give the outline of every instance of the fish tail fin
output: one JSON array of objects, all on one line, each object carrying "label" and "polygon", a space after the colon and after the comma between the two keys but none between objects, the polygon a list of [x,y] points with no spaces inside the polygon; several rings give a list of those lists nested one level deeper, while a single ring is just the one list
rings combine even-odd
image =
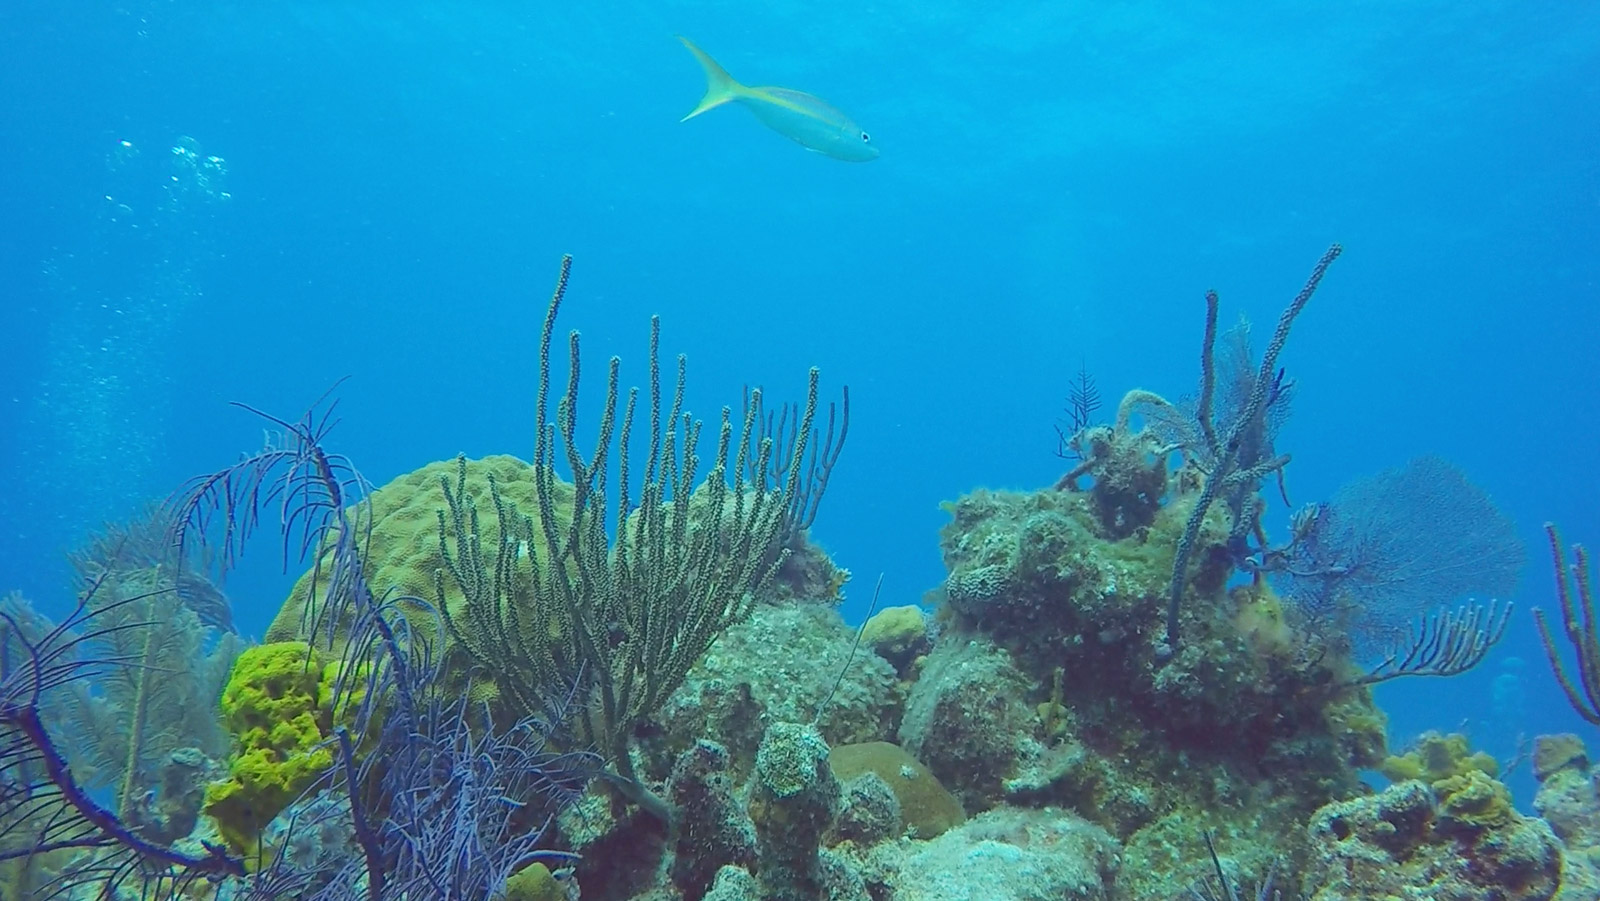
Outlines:
[{"label": "fish tail fin", "polygon": [[705,94],[696,107],[680,121],[686,121],[714,108],[739,99],[746,88],[738,82],[711,57],[686,38],[679,35],[679,39],[703,67],[707,81],[707,88]]}]

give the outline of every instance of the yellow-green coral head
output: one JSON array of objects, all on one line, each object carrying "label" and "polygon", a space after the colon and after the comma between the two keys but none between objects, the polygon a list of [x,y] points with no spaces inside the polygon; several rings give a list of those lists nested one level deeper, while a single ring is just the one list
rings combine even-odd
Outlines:
[{"label": "yellow-green coral head", "polygon": [[813,95],[781,87],[749,87],[738,82],[712,58],[686,38],[680,36],[680,40],[702,65],[707,79],[707,89],[702,101],[681,121],[685,121],[724,104],[738,102],[751,111],[764,125],[809,149],[843,161],[862,162],[876,159],[879,152],[870,135],[840,110]]},{"label": "yellow-green coral head", "polygon": [[570,869],[559,869],[552,872],[545,864],[535,862],[512,876],[507,882],[504,895],[494,901],[541,901],[564,901],[576,897],[575,886]]}]

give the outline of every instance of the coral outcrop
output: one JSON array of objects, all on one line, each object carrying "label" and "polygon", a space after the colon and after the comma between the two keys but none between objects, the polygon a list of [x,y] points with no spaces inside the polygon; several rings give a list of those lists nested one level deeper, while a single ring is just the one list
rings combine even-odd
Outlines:
[{"label": "coral outcrop", "polygon": [[911,675],[914,664],[931,649],[933,638],[929,631],[927,614],[919,607],[911,604],[880,610],[862,625],[861,642],[889,662],[902,677]]},{"label": "coral outcrop", "polygon": [[1112,897],[1111,890],[1119,864],[1117,841],[1103,830],[1065,811],[1048,808],[1036,810],[1008,809],[990,811],[927,842],[910,842],[884,849],[878,862],[881,884],[892,885],[894,901],[1103,901]]},{"label": "coral outcrop", "polygon": [[1439,901],[1542,901],[1553,898],[1561,884],[1562,854],[1560,843],[1545,822],[1515,812],[1504,786],[1475,769],[1465,776],[1448,777],[1449,793],[1442,797],[1420,780],[1402,781],[1375,795],[1330,804],[1315,813],[1307,828],[1309,854],[1304,877],[1305,895],[1312,901],[1365,901],[1376,898],[1427,898]]},{"label": "coral outcrop", "polygon": [[671,881],[687,899],[698,899],[704,896],[719,870],[726,866],[753,867],[756,861],[757,839],[754,825],[738,797],[728,771],[729,762],[727,749],[714,742],[702,740],[679,756],[668,781],[667,798],[676,810],[674,851],[670,868]]},{"label": "coral outcrop", "polygon": [[[758,606],[747,621],[732,626],[691,670],[684,684],[672,694],[654,720],[654,728],[642,739],[653,772],[664,774],[671,761],[701,738],[711,736],[728,750],[733,777],[742,782],[753,766],[757,748],[768,725],[777,722],[809,722],[815,717],[821,733],[830,744],[848,744],[891,738],[900,722],[906,689],[889,664],[872,653],[850,654],[855,637],[833,608],[816,604]],[[845,676],[832,691],[841,671]]]},{"label": "coral outcrop", "polygon": [[1533,759],[1534,774],[1540,784],[1534,802],[1534,808],[1562,842],[1565,850],[1558,901],[1576,901],[1600,898],[1600,786],[1597,782],[1598,773],[1590,764],[1584,743],[1576,734],[1540,735],[1535,741]]},{"label": "coral outcrop", "polygon": [[[851,788],[847,795],[860,800],[846,810],[885,806],[869,804],[869,799],[877,797],[875,781],[892,793],[895,811],[913,838],[932,839],[963,821],[965,815],[959,800],[946,789],[929,769],[902,747],[888,742],[869,742],[833,747],[830,754],[830,763],[835,774]],[[883,830],[880,838],[896,838],[900,833]],[[858,819],[866,815],[863,809],[854,814]]]},{"label": "coral outcrop", "polygon": [[810,726],[777,722],[768,729],[760,745],[749,790],[748,809],[757,834],[758,871],[767,901],[811,901],[821,896],[825,867],[820,855],[823,837],[840,808],[842,789],[828,762],[829,748],[818,732]]},{"label": "coral outcrop", "polygon": [[944,585],[946,630],[924,661],[899,734],[901,743],[959,795],[970,811],[994,807],[1064,805],[1109,831],[1141,865],[1127,868],[1118,885],[1128,898],[1163,898],[1201,873],[1195,836],[1205,827],[1252,839],[1236,855],[1259,875],[1278,857],[1296,853],[1298,828],[1318,806],[1359,792],[1358,770],[1382,760],[1384,720],[1365,689],[1342,682],[1344,663],[1286,617],[1265,583],[1228,588],[1227,506],[1214,506],[1199,531],[1183,614],[1185,640],[1175,659],[1162,659],[1164,602],[1175,546],[1188,515],[1187,496],[1180,490],[1137,527],[1108,529],[1098,502],[1083,492],[976,492],[955,503],[941,542],[950,574]]},{"label": "coral outcrop", "polygon": [[984,642],[944,640],[925,659],[922,674],[907,700],[906,714],[898,734],[899,743],[957,795],[968,810],[981,810],[996,804],[1003,796],[1003,780],[1015,767],[1019,754],[1018,737],[1032,733],[1033,713],[1022,700],[1031,684],[1005,652]]},{"label": "coral outcrop", "polygon": [[333,683],[337,676],[337,664],[323,665],[322,658],[304,642],[289,641],[256,646],[240,653],[221,699],[222,721],[235,740],[235,750],[228,763],[228,778],[211,784],[205,792],[205,812],[215,820],[223,837],[236,849],[254,849],[262,829],[333,764],[333,751],[329,743],[335,716],[331,701]]}]

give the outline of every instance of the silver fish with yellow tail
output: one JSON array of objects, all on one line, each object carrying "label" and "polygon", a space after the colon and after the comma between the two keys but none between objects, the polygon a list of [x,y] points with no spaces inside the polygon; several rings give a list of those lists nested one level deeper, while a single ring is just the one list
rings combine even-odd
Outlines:
[{"label": "silver fish with yellow tail", "polygon": [[704,68],[707,80],[707,90],[701,101],[682,121],[686,121],[725,104],[737,102],[747,108],[766,126],[811,150],[843,161],[862,162],[876,159],[880,152],[867,133],[844,113],[822,99],[806,93],[782,87],[751,87],[739,83],[711,57],[686,38],[679,36],[680,40]]}]

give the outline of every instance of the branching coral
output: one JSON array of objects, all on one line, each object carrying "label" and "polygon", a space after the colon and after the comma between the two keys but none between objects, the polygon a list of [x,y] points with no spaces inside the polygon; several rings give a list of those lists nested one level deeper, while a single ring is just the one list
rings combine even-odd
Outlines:
[{"label": "branching coral", "polygon": [[[1215,291],[1207,294],[1206,336],[1203,342],[1201,391],[1194,418],[1202,441],[1183,443],[1182,449],[1207,475],[1179,541],[1169,590],[1166,641],[1168,654],[1176,650],[1179,637],[1179,610],[1193,544],[1211,504],[1218,497],[1231,497],[1248,488],[1253,488],[1265,476],[1281,471],[1290,459],[1272,453],[1273,405],[1282,400],[1282,373],[1277,370],[1277,361],[1294,322],[1319,285],[1327,269],[1343,250],[1338,244],[1332,245],[1317,263],[1304,286],[1281,315],[1246,395],[1235,411],[1216,407],[1216,379],[1213,359],[1218,302]],[[1250,526],[1240,517],[1235,518],[1233,533],[1241,538]],[[1217,410],[1233,416],[1217,420]]]},{"label": "branching coral", "polygon": [[844,386],[841,403],[829,402],[826,427],[815,427],[806,439],[807,454],[796,455],[802,421],[815,417],[815,403],[784,403],[776,410],[765,409],[761,390],[745,388],[744,419],[754,418],[759,425],[760,440],[773,442],[767,471],[763,473],[755,469],[757,458],[748,458],[749,468],[744,478],[752,484],[786,485],[791,467],[804,465],[804,473],[795,492],[788,497],[779,544],[791,548],[813,524],[830,477],[847,439],[850,420],[850,390]]},{"label": "branching coral", "polygon": [[[1202,343],[1200,390],[1192,408],[1173,404],[1156,394],[1140,391],[1128,395],[1118,415],[1119,428],[1086,430],[1078,450],[1085,462],[1057,485],[1069,488],[1079,477],[1113,461],[1142,460],[1153,455],[1159,458],[1174,450],[1182,452],[1186,464],[1203,478],[1178,544],[1169,587],[1164,655],[1168,659],[1176,652],[1180,636],[1179,612],[1195,543],[1213,502],[1223,498],[1233,515],[1232,538],[1241,542],[1257,525],[1260,513],[1253,496],[1262,478],[1282,471],[1290,457],[1278,454],[1272,444],[1292,393],[1277,362],[1290,330],[1342,248],[1336,243],[1323,254],[1302,288],[1281,315],[1258,365],[1253,364],[1248,345],[1248,330],[1241,326],[1224,336],[1219,380],[1217,323],[1219,300],[1215,291],[1206,294],[1206,326]],[[1155,494],[1143,507],[1153,508],[1164,492],[1165,462],[1160,463],[1161,486],[1137,486],[1141,495]],[[1139,437],[1126,423],[1134,411],[1145,416],[1151,437]],[[1105,447],[1098,455],[1087,443],[1098,436]]]},{"label": "branching coral", "polygon": [[131,593],[164,589],[173,591],[177,601],[197,615],[206,627],[223,632],[234,632],[231,603],[208,573],[211,562],[208,554],[183,555],[169,540],[168,523],[161,505],[152,505],[126,523],[109,523],[69,557],[80,586],[106,576],[106,588]]},{"label": "branching coral", "polygon": [[[156,513],[149,510],[131,522],[107,526],[70,557],[80,592],[94,595],[86,617],[95,623],[93,633],[72,638],[73,653],[119,664],[98,669],[94,678],[77,679],[46,697],[42,711],[47,725],[70,732],[74,739],[64,749],[76,777],[87,789],[111,789],[110,809],[153,841],[168,841],[189,833],[198,812],[198,792],[192,789],[208,761],[227,755],[227,739],[216,723],[215,704],[227,671],[242,644],[232,632],[229,602],[203,573],[183,565],[176,551],[164,541],[165,529]],[[38,634],[48,633],[50,625],[16,601],[10,610]]]},{"label": "branching coral", "polygon": [[[107,659],[127,662],[96,679],[77,681],[52,703],[74,738],[68,754],[76,772],[89,787],[114,787],[116,809],[123,818],[138,819],[172,839],[187,833],[189,827],[151,821],[162,818],[153,810],[140,810],[145,797],[178,751],[193,747],[211,759],[220,759],[228,753],[227,738],[216,722],[216,705],[227,670],[243,644],[231,633],[216,634],[171,590],[137,594],[132,603],[118,603],[128,583],[120,580],[92,612],[100,635],[83,643],[82,650]],[[192,814],[169,811],[192,825]]]},{"label": "branching coral", "polygon": [[1569,703],[1576,712],[1591,724],[1600,725],[1600,632],[1597,621],[1587,550],[1579,544],[1573,547],[1574,564],[1568,569],[1559,532],[1553,524],[1546,523],[1545,528],[1553,559],[1563,633],[1574,652],[1576,671],[1569,671],[1563,661],[1544,611],[1538,608],[1533,611],[1548,661]]},{"label": "branching coral", "polygon": [[[806,403],[789,432],[786,463],[774,461],[776,435],[762,422],[760,391],[752,391],[740,423],[724,408],[709,472],[700,480],[698,446],[702,425],[684,410],[685,360],[680,356],[669,406],[664,406],[659,359],[659,320],[652,320],[649,354],[648,447],[639,482],[630,448],[640,391],[631,388],[622,402],[618,359],[611,359],[594,451],[584,454],[578,435],[579,334],[570,334],[567,387],[550,418],[551,342],[571,268],[566,259],[546,313],[539,345],[535,456],[537,521],[509,504],[491,485],[499,542],[484,541],[476,506],[457,485],[445,485],[449,510],[439,513],[439,539],[446,566],[438,577],[436,596],[444,599],[449,582],[467,597],[463,614],[439,604],[449,635],[524,709],[559,685],[585,683],[592,701],[580,724],[584,738],[605,752],[618,770],[614,784],[657,816],[668,820],[671,811],[636,775],[628,746],[636,724],[662,704],[721,633],[748,615],[755,597],[787,556],[780,546],[787,528],[807,522],[831,462],[829,446],[817,457],[808,457],[818,400],[818,373],[812,369]],[[566,524],[555,514],[558,460],[572,472],[572,516]],[[608,494],[612,463],[617,480]]]}]

